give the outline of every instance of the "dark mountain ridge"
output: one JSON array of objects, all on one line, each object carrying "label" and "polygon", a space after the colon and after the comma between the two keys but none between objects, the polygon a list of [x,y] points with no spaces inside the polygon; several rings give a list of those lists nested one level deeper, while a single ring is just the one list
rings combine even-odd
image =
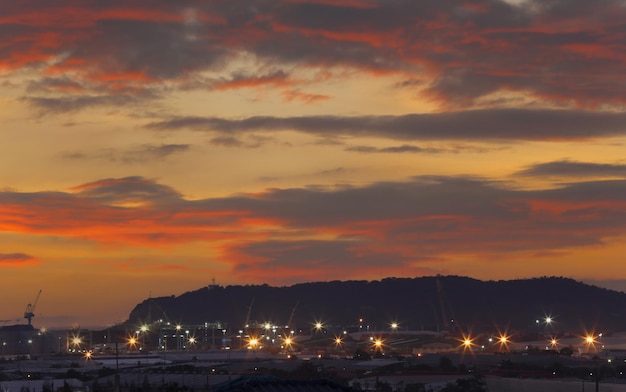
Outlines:
[{"label": "dark mountain ridge", "polygon": [[325,325],[346,328],[359,325],[359,319],[363,319],[362,327],[372,330],[388,330],[391,322],[398,322],[401,329],[423,329],[438,330],[449,324],[463,330],[484,331],[498,329],[533,329],[543,324],[546,316],[551,316],[554,321],[553,328],[565,331],[602,330],[608,332],[626,330],[626,294],[585,284],[568,278],[552,277],[499,281],[482,281],[466,277],[451,276],[412,278],[388,278],[377,281],[339,281],[304,283],[286,287],[274,287],[267,285],[223,286],[209,286],[174,297],[151,298],[137,305],[130,314],[128,323],[134,325],[153,322],[160,319],[176,324],[199,325],[218,321],[232,330],[242,329],[248,313],[250,324],[270,322],[276,325],[286,325],[295,306],[292,326],[303,329],[311,328],[315,321],[323,321]]}]

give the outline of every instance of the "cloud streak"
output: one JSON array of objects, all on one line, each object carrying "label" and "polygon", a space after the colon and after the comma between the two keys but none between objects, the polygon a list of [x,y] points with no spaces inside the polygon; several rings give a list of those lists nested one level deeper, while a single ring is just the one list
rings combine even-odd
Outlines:
[{"label": "cloud streak", "polygon": [[21,253],[10,253],[8,254],[4,253],[0,253],[0,268],[7,267],[22,267],[35,265],[39,263],[39,260],[32,256],[27,254]]},{"label": "cloud streak", "polygon": [[333,116],[311,116],[289,117],[260,116],[237,119],[231,119],[216,117],[176,117],[163,121],[147,124],[148,128],[158,130],[176,130],[189,129],[208,132],[218,132],[231,134],[261,131],[278,131],[293,130],[321,137],[330,137],[341,135],[356,137],[378,137],[396,140],[473,140],[496,141],[527,140],[558,141],[569,140],[578,141],[626,135],[626,113],[567,110],[495,109],[481,110],[388,116],[357,116],[353,117]]},{"label": "cloud streak", "polygon": [[553,176],[571,178],[594,177],[617,177],[626,178],[626,165],[622,164],[608,164],[585,162],[581,162],[569,160],[560,160],[532,165],[527,168],[516,173],[519,176]]},{"label": "cloud streak", "polygon": [[132,164],[159,161],[175,155],[183,154],[191,150],[191,146],[187,144],[163,144],[159,145],[147,144],[135,148],[131,148],[123,150],[110,148],[111,149],[100,149],[95,152],[82,152],[78,151],[70,152],[65,152],[61,155],[64,159],[75,160],[104,160],[112,162],[117,162],[123,164]]}]

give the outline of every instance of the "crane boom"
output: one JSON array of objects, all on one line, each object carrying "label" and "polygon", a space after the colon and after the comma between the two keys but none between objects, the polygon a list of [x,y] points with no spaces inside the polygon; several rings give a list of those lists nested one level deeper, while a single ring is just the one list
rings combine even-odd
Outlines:
[{"label": "crane boom", "polygon": [[42,290],[40,289],[35,299],[32,304],[30,302],[27,306],[24,313],[24,318],[28,319],[28,325],[32,325],[32,319],[35,315],[34,312],[40,297]]},{"label": "crane boom", "polygon": [[450,326],[446,312],[444,296],[443,287],[440,280],[440,275],[436,275],[436,281],[437,291],[439,302],[442,320],[444,329],[448,330]]},{"label": "crane boom", "polygon": [[290,331],[293,329],[295,329],[292,323],[293,323],[294,316],[296,311],[296,309],[299,303],[299,300],[298,300],[292,309],[287,325],[287,328],[291,330]]},{"label": "crane boom", "polygon": [[252,308],[252,307],[254,303],[255,299],[254,296],[249,306],[246,317],[244,323],[244,329],[247,330],[249,326],[249,324]]}]

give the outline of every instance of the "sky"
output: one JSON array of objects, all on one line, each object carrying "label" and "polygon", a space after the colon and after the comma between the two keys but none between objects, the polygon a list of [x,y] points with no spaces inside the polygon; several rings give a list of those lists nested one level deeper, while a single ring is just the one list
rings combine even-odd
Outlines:
[{"label": "sky", "polygon": [[84,1],[26,0],[1,2],[0,13],[0,324],[23,323],[24,308],[42,291],[32,322],[37,326],[109,325],[125,320],[135,304],[151,297],[177,295],[215,283],[222,285],[266,284],[281,286],[310,281],[355,280],[459,274],[485,280],[561,276],[626,291],[626,106],[626,2],[609,0],[270,0],[152,1],[90,0]]}]

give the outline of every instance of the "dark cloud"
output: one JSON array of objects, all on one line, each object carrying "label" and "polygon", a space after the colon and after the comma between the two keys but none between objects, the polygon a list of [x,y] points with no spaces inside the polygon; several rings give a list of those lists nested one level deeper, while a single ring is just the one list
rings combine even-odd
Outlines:
[{"label": "dark cloud", "polygon": [[84,184],[73,189],[77,192],[76,196],[80,198],[85,198],[95,202],[107,205],[114,205],[130,203],[156,203],[167,204],[171,206],[176,204],[181,200],[181,195],[172,188],[158,184],[151,180],[136,176],[135,177],[117,178],[113,178],[105,179],[90,183]]},{"label": "dark cloud", "polygon": [[0,253],[0,267],[13,266],[25,266],[37,263],[37,259],[30,255],[22,253],[11,253],[9,254],[5,253]]},{"label": "dark cloud", "polygon": [[590,177],[619,177],[626,178],[626,164],[608,164],[585,162],[581,162],[569,160],[557,161],[535,164],[528,167],[516,173],[516,175],[523,176],[553,176],[577,178]]},{"label": "dark cloud", "polygon": [[[471,107],[480,99],[502,91],[524,93],[551,104],[576,105],[586,107],[619,106],[624,104],[623,92],[626,87],[623,66],[626,56],[623,50],[625,8],[618,0],[576,1],[549,1],[529,0],[519,7],[500,0],[483,0],[468,2],[435,2],[428,0],[374,1],[364,6],[360,3],[301,2],[275,0],[230,2],[154,1],[92,3],[70,8],[60,4],[36,0],[4,7],[0,33],[5,39],[0,50],[0,67],[10,70],[27,68],[43,70],[45,74],[72,74],[77,80],[63,86],[54,86],[63,78],[49,79],[31,84],[32,88],[56,89],[86,82],[109,89],[113,96],[120,86],[149,86],[173,80],[188,89],[190,79],[204,71],[220,72],[234,59],[242,55],[257,59],[258,70],[225,80],[226,85],[239,86],[264,84],[275,87],[290,79],[289,70],[267,75],[267,70],[318,67],[348,67],[378,73],[395,74],[404,80],[396,85],[424,91],[445,106]],[[62,108],[109,104],[106,100],[90,100],[88,105],[84,98],[75,102],[64,101],[56,105]],[[329,97],[301,94],[291,97],[308,102]],[[48,101],[34,101],[39,104],[55,105]]]},{"label": "dark cloud", "polygon": [[62,154],[62,158],[74,160],[90,160],[94,159],[101,160],[106,160],[112,162],[117,162],[125,164],[134,164],[152,162],[164,159],[176,154],[184,153],[190,150],[190,145],[184,144],[165,144],[157,145],[148,144],[124,150],[118,149],[101,149],[96,152],[91,153],[85,152],[66,152]]},{"label": "dark cloud", "polygon": [[[499,222],[496,226],[524,222],[531,236],[533,231],[542,232],[543,222],[533,215],[533,200],[544,200],[548,206],[565,200],[585,206],[589,202],[611,201],[616,207],[626,200],[626,181],[610,181],[573,184],[550,190],[524,191],[509,189],[503,184],[476,179],[437,177],[421,177],[409,182],[376,183],[362,188],[351,187],[306,189],[276,189],[255,197],[242,196],[215,200],[195,201],[207,208],[221,210],[239,210],[254,211],[255,216],[279,219],[297,227],[337,227],[368,222],[372,223],[408,219],[407,225],[422,234],[436,231],[437,218],[431,220],[427,217],[439,217],[449,223],[449,229],[466,223],[465,218],[486,229],[490,222]],[[607,228],[619,220],[608,211],[603,218],[611,222]],[[568,232],[578,229],[584,232],[582,225],[576,228],[568,224],[561,227]],[[580,210],[573,205],[571,213]],[[564,223],[557,219],[554,224]]]},{"label": "dark cloud", "polygon": [[273,140],[272,138],[255,135],[246,135],[246,138],[239,138],[231,136],[218,136],[211,139],[210,143],[217,146],[227,147],[248,148],[258,148],[267,143]]},{"label": "dark cloud", "polygon": [[186,152],[190,149],[190,146],[186,144],[163,144],[158,146],[150,145],[144,145],[144,152],[151,155],[162,158],[167,157],[171,155],[179,153]]},{"label": "dark cloud", "polygon": [[26,93],[35,94],[45,92],[78,92],[83,90],[87,87],[80,83],[66,76],[62,76],[60,77],[45,77],[38,80],[31,81],[26,88]]},{"label": "dark cloud", "polygon": [[358,239],[350,240],[337,240],[328,241],[316,240],[271,241],[247,244],[233,249],[235,251],[253,255],[266,261],[255,269],[266,269],[277,268],[282,271],[291,270],[297,270],[300,274],[309,271],[315,272],[321,269],[326,270],[330,275],[337,271],[347,271],[357,264],[360,269],[377,269],[381,263],[385,263],[387,267],[401,267],[407,260],[398,254],[380,253],[359,254],[358,249],[362,241]]},{"label": "dark cloud", "polygon": [[368,146],[357,146],[347,147],[345,151],[350,151],[364,153],[440,153],[445,150],[434,148],[424,148],[416,146],[410,145],[400,145],[402,146],[397,146],[381,148]]},{"label": "dark cloud", "polygon": [[0,253],[0,262],[19,260],[26,260],[33,259],[31,258],[33,257],[23,253],[18,253],[6,254]]},{"label": "dark cloud", "polygon": [[137,97],[126,95],[105,95],[101,96],[84,96],[62,97],[36,97],[32,96],[21,98],[26,102],[38,110],[42,114],[76,112],[84,109],[102,106],[109,107],[123,107],[129,105],[138,104],[144,102]]},{"label": "dark cloud", "polygon": [[190,129],[234,134],[244,132],[294,130],[324,137],[333,137],[338,135],[359,136],[373,136],[401,140],[444,140],[448,139],[505,141],[510,140],[583,140],[604,137],[621,136],[626,134],[626,113],[567,110],[486,109],[478,110],[424,114],[413,114],[394,116],[364,116],[356,117],[322,116],[284,117],[261,116],[238,119],[230,119],[215,117],[175,117],[164,121],[148,124],[147,127],[158,130]]}]

